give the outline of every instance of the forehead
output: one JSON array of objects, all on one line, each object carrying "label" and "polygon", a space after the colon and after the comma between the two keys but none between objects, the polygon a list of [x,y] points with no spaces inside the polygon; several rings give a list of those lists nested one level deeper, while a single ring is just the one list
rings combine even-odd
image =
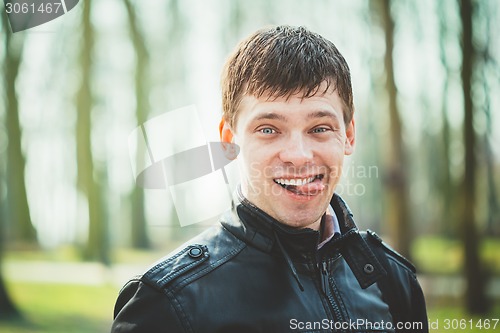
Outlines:
[{"label": "forehead", "polygon": [[299,92],[288,96],[278,96],[280,97],[265,95],[260,96],[248,95],[244,95],[241,100],[235,120],[235,125],[241,123],[247,123],[259,120],[267,119],[271,120],[290,121],[318,117],[330,117],[335,118],[339,121],[343,121],[343,104],[341,99],[336,90],[330,88],[326,91],[319,90],[315,95],[308,97],[304,97],[303,93]]}]

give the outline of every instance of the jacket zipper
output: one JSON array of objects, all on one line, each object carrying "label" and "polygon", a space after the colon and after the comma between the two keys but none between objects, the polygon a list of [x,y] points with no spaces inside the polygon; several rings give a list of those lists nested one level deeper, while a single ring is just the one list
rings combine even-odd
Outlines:
[{"label": "jacket zipper", "polygon": [[[332,309],[333,317],[334,322],[341,322],[343,317],[339,306],[338,301],[335,296],[331,290],[330,279],[330,275],[328,271],[327,262],[322,260],[321,264],[317,263],[321,273],[321,282],[322,290],[330,305]],[[339,331],[342,332],[344,331]]]}]

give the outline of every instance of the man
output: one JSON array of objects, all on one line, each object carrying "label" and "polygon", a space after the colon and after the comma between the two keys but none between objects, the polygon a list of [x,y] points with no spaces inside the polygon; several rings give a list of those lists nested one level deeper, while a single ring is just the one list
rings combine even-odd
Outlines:
[{"label": "man", "polygon": [[241,184],[236,192],[232,208],[221,217],[219,226],[202,233],[123,288],[117,300],[112,332],[271,332],[427,332],[426,310],[423,296],[412,266],[398,254],[387,248],[374,233],[360,233],[345,202],[334,192],[340,177],[344,156],[352,153],[355,141],[354,109],[349,67],[333,43],[302,27],[279,26],[258,31],[240,43],[225,65],[222,78],[223,117],[220,128],[222,142],[236,144],[242,150],[237,158],[241,175]]}]

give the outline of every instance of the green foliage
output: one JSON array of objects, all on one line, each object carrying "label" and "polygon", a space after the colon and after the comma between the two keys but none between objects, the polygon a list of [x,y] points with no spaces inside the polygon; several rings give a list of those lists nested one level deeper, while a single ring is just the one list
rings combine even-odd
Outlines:
[{"label": "green foliage", "polygon": [[79,250],[76,246],[61,246],[53,250],[46,250],[40,251],[39,249],[33,250],[34,249],[13,250],[7,251],[3,254],[5,261],[39,261],[62,262],[77,262],[81,260],[81,256]]},{"label": "green foliage", "polygon": [[[416,265],[421,273],[444,274],[460,274],[462,269],[463,255],[463,246],[459,240],[455,239],[450,239],[437,236],[426,236],[415,239],[412,249],[413,257]],[[486,263],[490,273],[500,276],[500,239],[496,238],[490,238],[483,241],[481,247],[481,258]]]},{"label": "green foliage", "polygon": [[10,282],[9,286],[13,297],[23,313],[24,320],[0,322],[0,331],[4,333],[63,333],[106,332],[110,330],[114,302],[118,292],[117,288],[109,286],[92,286],[70,285],[47,284],[16,282]]}]

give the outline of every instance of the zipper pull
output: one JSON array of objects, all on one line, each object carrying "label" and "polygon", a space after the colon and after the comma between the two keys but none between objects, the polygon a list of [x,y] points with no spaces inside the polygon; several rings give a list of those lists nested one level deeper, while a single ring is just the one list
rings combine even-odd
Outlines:
[{"label": "zipper pull", "polygon": [[324,293],[327,294],[327,291],[329,287],[329,276],[327,268],[327,264],[326,261],[321,263],[321,270],[322,288]]}]

